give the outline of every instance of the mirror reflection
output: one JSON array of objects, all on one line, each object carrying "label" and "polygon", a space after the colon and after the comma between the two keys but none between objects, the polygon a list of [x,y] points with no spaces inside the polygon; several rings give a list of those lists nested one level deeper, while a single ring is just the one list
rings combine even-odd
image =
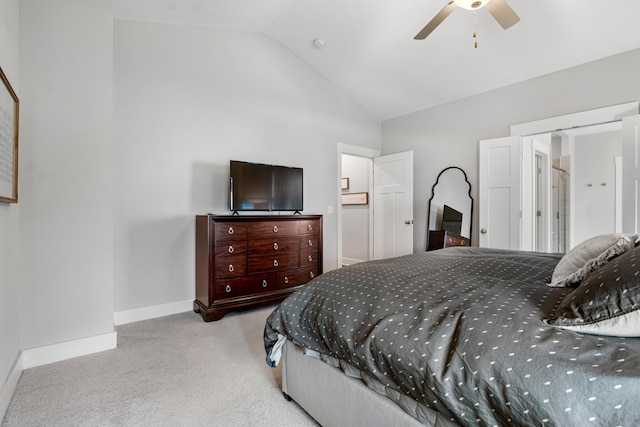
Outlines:
[{"label": "mirror reflection", "polygon": [[432,250],[450,246],[470,246],[473,206],[473,199],[471,195],[471,185],[465,172],[460,167],[452,166],[446,168],[440,172],[432,188],[431,198],[429,199],[427,225],[427,250]]}]

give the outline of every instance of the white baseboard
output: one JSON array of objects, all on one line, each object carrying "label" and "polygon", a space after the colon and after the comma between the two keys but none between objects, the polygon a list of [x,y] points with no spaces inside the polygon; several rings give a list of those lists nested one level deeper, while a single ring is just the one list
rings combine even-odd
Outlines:
[{"label": "white baseboard", "polygon": [[176,314],[193,310],[193,300],[185,300],[175,302],[133,309],[114,312],[114,323],[116,326],[135,322],[145,320]]},{"label": "white baseboard", "polygon": [[91,337],[24,350],[22,352],[22,368],[26,369],[73,358],[116,348],[117,346],[117,333],[113,332]]},{"label": "white baseboard", "polygon": [[20,351],[0,391],[0,420],[4,419],[7,410],[23,370],[22,354]]}]

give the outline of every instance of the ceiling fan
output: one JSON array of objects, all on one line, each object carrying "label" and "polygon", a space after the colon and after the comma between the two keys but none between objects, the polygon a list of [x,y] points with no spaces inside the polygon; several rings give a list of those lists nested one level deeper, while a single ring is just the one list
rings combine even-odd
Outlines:
[{"label": "ceiling fan", "polygon": [[452,0],[413,38],[417,40],[423,40],[458,7],[470,10],[474,10],[485,7],[494,18],[504,29],[508,29],[520,20],[518,16],[506,2],[506,0]]}]

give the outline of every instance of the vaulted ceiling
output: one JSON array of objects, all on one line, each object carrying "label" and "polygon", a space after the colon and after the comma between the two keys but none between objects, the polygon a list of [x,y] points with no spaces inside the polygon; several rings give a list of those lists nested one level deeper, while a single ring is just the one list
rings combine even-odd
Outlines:
[{"label": "vaulted ceiling", "polygon": [[[509,4],[522,20],[508,30],[503,30],[485,8],[473,11],[458,8],[425,40],[419,41],[412,39],[423,26],[447,4],[448,0],[114,0],[114,17],[119,19],[201,26],[262,34],[284,45],[348,94],[373,115],[384,120],[550,73],[640,47],[640,0],[508,0]],[[318,50],[313,44],[316,39],[322,40],[324,47]],[[477,31],[478,48],[474,48],[473,31]]]}]

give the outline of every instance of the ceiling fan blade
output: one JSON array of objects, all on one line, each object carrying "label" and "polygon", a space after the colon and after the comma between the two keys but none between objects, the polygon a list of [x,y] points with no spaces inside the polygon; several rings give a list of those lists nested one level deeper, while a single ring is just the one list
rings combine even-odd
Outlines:
[{"label": "ceiling fan blade", "polygon": [[506,0],[490,0],[485,6],[490,13],[503,28],[503,29],[507,29],[517,23],[520,19],[519,17],[507,3]]},{"label": "ceiling fan blade", "polygon": [[413,38],[416,40],[422,40],[426,38],[446,17],[450,15],[453,10],[457,7],[453,1],[450,1],[420,32]]}]

